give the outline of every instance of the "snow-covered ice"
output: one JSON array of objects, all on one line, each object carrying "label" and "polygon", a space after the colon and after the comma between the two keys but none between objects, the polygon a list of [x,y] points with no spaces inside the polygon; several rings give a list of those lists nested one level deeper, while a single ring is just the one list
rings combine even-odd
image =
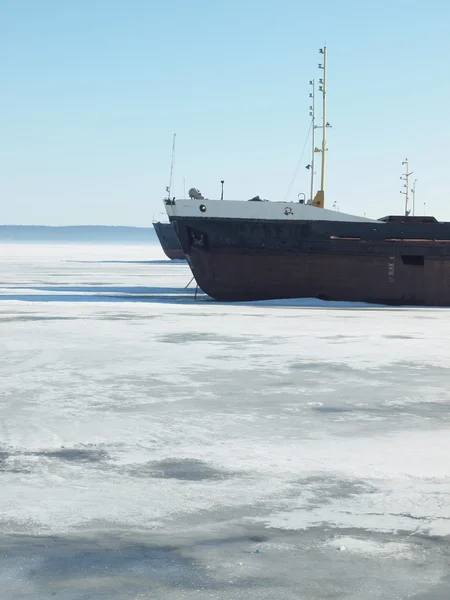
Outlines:
[{"label": "snow-covered ice", "polygon": [[307,300],[220,305],[194,289],[186,262],[166,260],[159,247],[134,246],[2,244],[0,248],[0,583],[5,600],[60,598],[64,600],[162,598],[323,599],[448,599],[450,595],[449,541],[450,537],[450,310],[441,309],[398,309]]}]

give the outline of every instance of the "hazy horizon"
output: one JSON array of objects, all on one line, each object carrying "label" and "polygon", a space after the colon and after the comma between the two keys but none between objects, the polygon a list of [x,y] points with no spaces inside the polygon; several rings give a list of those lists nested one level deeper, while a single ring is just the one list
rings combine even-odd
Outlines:
[{"label": "hazy horizon", "polygon": [[119,228],[128,229],[152,229],[153,225],[142,226],[124,225],[112,225],[85,223],[79,223],[68,225],[50,225],[39,223],[31,224],[9,223],[0,223],[0,228],[12,227],[23,228],[49,228],[53,229],[60,228],[78,228],[83,227],[119,229]]},{"label": "hazy horizon", "polygon": [[0,243],[17,242],[54,242],[89,243],[93,242],[118,243],[139,243],[150,244],[157,243],[158,239],[152,225],[145,227],[97,225],[71,225],[67,226],[37,225],[0,225]]}]

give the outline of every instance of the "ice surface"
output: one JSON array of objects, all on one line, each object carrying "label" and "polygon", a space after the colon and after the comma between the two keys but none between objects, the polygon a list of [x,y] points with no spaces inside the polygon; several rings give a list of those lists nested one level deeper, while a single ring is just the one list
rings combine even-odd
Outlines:
[{"label": "ice surface", "polygon": [[0,244],[0,586],[6,600],[61,598],[65,600],[159,598],[449,599],[450,591],[448,560],[450,528],[450,447],[449,434],[450,312],[442,309],[398,309],[308,300],[237,304],[217,304],[196,289],[186,262],[165,260],[160,247]]}]

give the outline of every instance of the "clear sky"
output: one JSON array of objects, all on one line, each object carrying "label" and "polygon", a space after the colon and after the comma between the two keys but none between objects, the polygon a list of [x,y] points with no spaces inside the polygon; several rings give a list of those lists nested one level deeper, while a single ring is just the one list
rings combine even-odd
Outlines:
[{"label": "clear sky", "polygon": [[[407,157],[417,182],[416,214],[425,212],[450,221],[450,196],[446,176],[449,169],[450,3],[445,0],[325,0],[321,3],[299,0],[0,0],[0,224],[82,224],[147,225],[164,210],[161,202],[169,177],[173,133],[177,133],[177,143],[173,194],[183,196],[183,185],[197,187],[208,197],[220,196],[220,180],[225,179],[225,198],[246,199],[256,195],[273,200],[284,200],[301,155],[309,127],[309,79],[318,77],[319,47],[328,44],[328,118],[333,127],[328,136],[326,199],[329,208],[335,200],[342,211],[376,217],[403,211],[404,197],[400,195],[402,162]],[[289,199],[309,190],[308,151],[304,155]]]}]

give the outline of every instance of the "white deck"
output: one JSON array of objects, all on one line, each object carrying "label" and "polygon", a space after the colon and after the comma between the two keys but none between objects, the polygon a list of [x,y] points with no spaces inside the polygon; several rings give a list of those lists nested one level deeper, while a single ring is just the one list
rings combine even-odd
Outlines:
[{"label": "white deck", "polygon": [[[318,220],[364,222],[378,222],[374,220],[326,209],[321,209],[310,205],[287,202],[280,202],[216,200],[205,200],[180,199],[175,200],[175,204],[165,205],[168,216],[218,218],[249,219],[278,220]],[[203,211],[199,210],[202,205],[207,209]]]}]

